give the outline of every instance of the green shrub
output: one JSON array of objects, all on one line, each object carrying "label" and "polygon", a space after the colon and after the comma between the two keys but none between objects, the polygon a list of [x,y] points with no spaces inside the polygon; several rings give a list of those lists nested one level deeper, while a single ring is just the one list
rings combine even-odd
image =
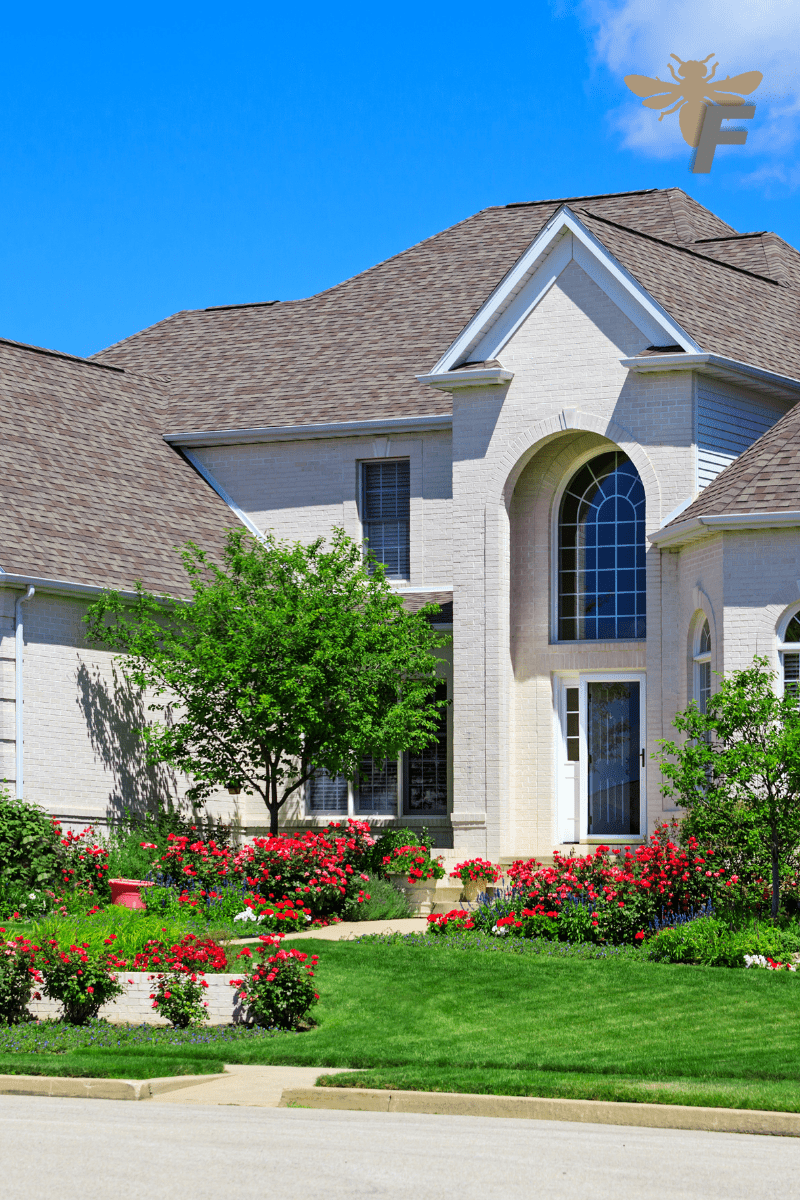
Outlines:
[{"label": "green shrub", "polygon": [[[31,1019],[27,1007],[34,993],[34,989],[41,981],[41,976],[36,967],[37,946],[21,936],[6,941],[0,937],[0,1023],[11,1025]],[[35,998],[41,998],[37,991]]]},{"label": "green shrub", "polygon": [[663,929],[648,943],[645,952],[652,961],[712,966],[745,967],[744,955],[759,955],[784,961],[793,954],[800,952],[800,933],[796,926],[777,926],[766,923],[753,923],[743,928],[733,928],[724,921],[715,917],[703,917],[677,926]]},{"label": "green shrub", "polygon": [[276,947],[276,939],[265,939],[255,952],[260,962],[252,963],[253,954],[247,947],[238,955],[248,963],[248,973],[244,978],[233,982],[239,989],[239,997],[248,1007],[249,1016],[256,1025],[269,1028],[297,1029],[310,1009],[319,999],[313,980],[317,957],[295,950],[285,951]]},{"label": "green shrub", "polygon": [[414,829],[401,828],[389,828],[376,840],[371,853],[371,873],[385,877],[386,871],[383,865],[383,858],[392,855],[395,849],[402,846],[417,845],[424,846],[429,852],[432,845],[432,839],[426,829],[422,829],[418,834]]},{"label": "green shrub", "polygon": [[403,919],[414,915],[408,898],[405,893],[401,892],[388,881],[374,874],[363,886],[361,903],[356,896],[349,899],[343,911],[343,919],[349,921],[369,921]]},{"label": "green shrub", "polygon": [[61,866],[64,855],[59,832],[52,819],[41,807],[12,797],[5,791],[0,791],[0,877],[4,891],[24,890],[30,892],[54,887],[61,882]]},{"label": "green shrub", "polygon": [[208,1004],[205,1000],[205,990],[209,987],[201,972],[193,972],[175,968],[148,978],[154,983],[154,991],[150,997],[153,1002],[152,1007],[175,1028],[184,1029],[198,1025],[209,1019]]},{"label": "green shrub", "polygon": [[68,948],[50,943],[43,947],[35,962],[43,977],[43,989],[46,995],[61,1002],[65,1019],[69,1024],[83,1025],[96,1016],[103,1005],[122,993],[124,989],[114,972],[119,965],[116,956],[108,949],[103,953],[91,952],[87,946],[71,944]]}]

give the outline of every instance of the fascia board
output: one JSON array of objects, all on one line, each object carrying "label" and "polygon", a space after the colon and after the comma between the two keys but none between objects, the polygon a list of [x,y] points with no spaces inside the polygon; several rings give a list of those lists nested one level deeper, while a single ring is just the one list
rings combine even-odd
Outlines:
[{"label": "fascia board", "polygon": [[426,415],[372,420],[305,424],[277,427],[260,427],[211,431],[176,432],[163,435],[163,439],[169,444],[178,448],[318,439],[364,436],[397,433],[414,433],[430,431],[447,430],[452,427],[452,416],[447,414]]},{"label": "fascia board", "polygon": [[766,384],[773,389],[781,389],[792,394],[800,393],[800,380],[763,369],[741,361],[710,353],[673,353],[661,355],[654,354],[620,359],[621,365],[636,373],[647,373],[668,371],[691,370],[710,375],[719,374],[738,376],[745,382]]},{"label": "fascia board", "polygon": [[[81,582],[40,577],[30,574],[24,574],[0,572],[0,589],[7,587],[22,588],[33,585],[38,593],[43,593],[79,597],[96,597],[113,590],[125,600],[133,601],[138,597],[135,591],[117,589],[109,585],[90,584]],[[169,597],[175,604],[182,604],[188,601]]]},{"label": "fascia board", "polygon": [[392,590],[402,594],[422,594],[430,592],[453,592],[453,586],[452,582],[444,583],[432,583],[421,585],[411,585],[405,584],[401,581],[388,581]]},{"label": "fascia board", "polygon": [[681,544],[715,532],[755,529],[800,527],[800,511],[787,511],[786,512],[702,515],[659,530],[649,536],[649,541],[655,545],[662,547]]},{"label": "fascia board", "polygon": [[[531,295],[529,305],[523,313],[518,313],[512,329],[503,331],[505,342],[552,285],[547,283],[546,259],[558,240],[569,233],[573,257],[576,243],[580,245],[605,273],[599,271],[597,280],[602,288],[611,279],[637,304],[639,312],[637,325],[645,318],[654,323],[657,332],[654,345],[666,334],[671,344],[679,344],[688,353],[702,350],[626,269],[621,265],[568,207],[564,206],[552,218],[433,369],[432,375],[447,371],[465,360],[478,343],[487,344],[489,331],[539,268],[545,268],[540,287]],[[567,265],[554,262],[555,276]],[[582,265],[591,259],[579,251]]]},{"label": "fascia board", "polygon": [[450,392],[471,387],[502,385],[511,381],[514,377],[514,373],[502,368],[487,368],[464,371],[447,371],[416,376],[417,380],[421,383],[439,390]]}]

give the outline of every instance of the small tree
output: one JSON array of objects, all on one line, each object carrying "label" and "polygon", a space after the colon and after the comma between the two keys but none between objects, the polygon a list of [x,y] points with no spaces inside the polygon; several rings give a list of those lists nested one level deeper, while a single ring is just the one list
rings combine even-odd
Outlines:
[{"label": "small tree", "polygon": [[355,779],[362,756],[383,759],[435,741],[438,710],[445,702],[434,700],[437,661],[435,651],[448,640],[435,634],[428,621],[432,605],[410,614],[387,582],[381,564],[365,564],[361,547],[338,529],[327,547],[322,538],[308,545],[281,542],[268,535],[262,542],[237,529],[228,534],[221,568],[191,542],[181,554],[193,595],[187,604],[149,594],[138,583],[134,602],[108,591],[87,611],[88,640],[118,652],[125,676],[138,687],[152,690],[151,710],[162,717],[140,729],[151,761],[168,763],[193,777],[189,798],[200,803],[218,786],[247,787],[261,796],[269,812],[271,833],[277,833],[280,807],[318,770]]},{"label": "small tree", "polygon": [[702,829],[724,846],[734,844],[751,857],[751,863],[768,862],[771,875],[771,917],[778,916],[781,868],[795,852],[800,842],[800,713],[796,694],[777,695],[774,686],[776,677],[766,658],[755,657],[751,666],[721,679],[719,690],[709,699],[705,715],[693,704],[675,716],[674,726],[687,737],[684,742],[661,741],[658,756],[665,783],[661,791],[687,809],[695,833]]}]

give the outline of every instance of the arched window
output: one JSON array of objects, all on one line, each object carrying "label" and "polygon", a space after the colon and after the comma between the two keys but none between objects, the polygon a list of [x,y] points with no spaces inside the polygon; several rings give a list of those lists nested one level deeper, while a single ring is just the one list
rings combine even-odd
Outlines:
[{"label": "arched window", "polygon": [[558,636],[560,640],[643,639],[646,633],[645,582],[645,492],[636,468],[626,455],[618,451],[609,451],[599,455],[581,467],[570,482],[561,501],[559,517],[558,588]]},{"label": "arched window", "polygon": [[782,673],[784,693],[788,692],[797,696],[800,691],[800,613],[795,613],[788,622],[782,638],[779,642],[779,648],[782,665]]},{"label": "arched window", "polygon": [[698,709],[702,713],[706,713],[708,703],[711,693],[711,638],[709,622],[706,618],[698,630],[695,645],[695,653],[693,657],[694,667],[694,696]]}]

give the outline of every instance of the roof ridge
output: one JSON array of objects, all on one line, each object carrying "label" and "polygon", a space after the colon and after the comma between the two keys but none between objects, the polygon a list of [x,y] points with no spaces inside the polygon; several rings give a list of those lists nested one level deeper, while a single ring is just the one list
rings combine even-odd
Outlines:
[{"label": "roof ridge", "polygon": [[591,218],[618,229],[622,230],[677,251],[688,254],[701,260],[724,268],[733,270],[777,287],[783,286],[778,281],[770,277],[761,275],[739,266],[701,253],[684,244],[671,242],[648,233],[621,224],[584,209],[580,210]]},{"label": "roof ridge", "polygon": [[721,236],[709,238],[700,238],[694,239],[694,244],[698,244],[732,240],[747,238],[753,238],[762,236],[766,233],[772,231],[754,231]]},{"label": "roof ridge", "polygon": [[508,209],[513,208],[530,207],[542,204],[562,204],[577,200],[613,198],[623,196],[641,195],[665,191],[670,189],[648,188],[642,189],[609,193],[594,194],[520,202],[511,202],[501,207]]},{"label": "roof ridge", "polygon": [[61,352],[32,344],[24,343],[11,339],[0,337],[0,345],[4,345],[29,352],[73,362],[96,368],[114,371],[120,373],[126,373],[124,368],[94,361],[93,359],[69,354],[65,352]]}]

